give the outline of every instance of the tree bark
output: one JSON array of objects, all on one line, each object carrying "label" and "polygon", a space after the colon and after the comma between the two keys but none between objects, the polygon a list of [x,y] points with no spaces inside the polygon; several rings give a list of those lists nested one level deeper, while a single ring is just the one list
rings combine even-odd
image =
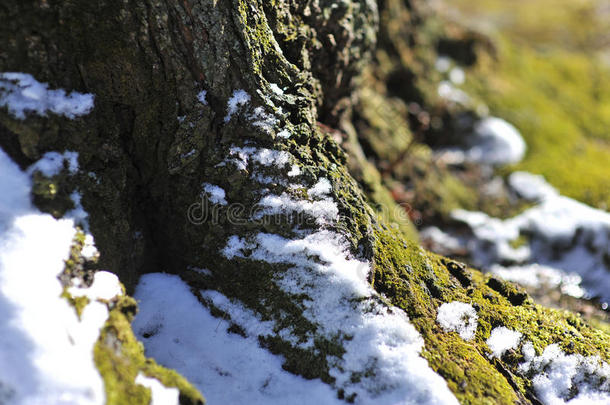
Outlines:
[{"label": "tree bark", "polygon": [[[78,188],[101,256],[98,266],[115,272],[131,293],[141,274],[164,271],[179,274],[194,290],[213,289],[240,302],[263,318],[283,323],[282,313],[290,313],[294,323],[315,335],[317,329],[303,318],[301,302],[274,285],[274,275],[287,269],[285,265],[228,257],[221,252],[232,235],[248,239],[261,232],[295,238],[295,229],[328,230],[342,234],[354,255],[371,263],[370,284],[391,303],[406,313],[425,340],[424,356],[461,402],[534,403],[530,382],[516,373],[517,362],[488,359],[484,341],[493,327],[505,323],[531,332],[529,338],[540,348],[556,341],[564,342],[563,329],[579,334],[573,351],[610,357],[608,339],[574,316],[541,308],[513,286],[424,251],[415,244],[410,219],[395,214],[395,206],[376,169],[367,164],[354,134],[340,147],[334,129],[347,116],[353,101],[354,80],[374,49],[378,20],[377,4],[369,0],[326,1],[166,0],[37,1],[7,0],[0,7],[0,71],[27,72],[51,87],[95,94],[95,107],[90,115],[73,120],[51,115],[20,120],[0,108],[0,146],[25,169],[48,151],[78,151],[81,171],[67,181],[65,172],[53,179],[62,191],[55,196],[38,195],[38,206],[59,216],[70,203],[57,202]],[[323,178],[329,179],[340,219],[322,224],[312,215],[283,214],[278,221],[250,221],[251,215],[260,209],[261,188],[268,188],[274,195],[302,193]],[[342,356],[332,349],[336,343],[320,336],[322,351],[307,353],[279,338],[261,343],[273,353],[285,356],[284,369],[307,378],[320,378],[339,391],[328,371],[327,356]],[[293,179],[281,168],[266,166],[259,170],[273,180],[261,185],[249,167],[231,163],[233,147],[264,148],[289,153],[291,164],[299,167],[302,185],[298,191],[290,188]],[[480,333],[471,344],[443,332],[435,321],[438,305],[453,301],[473,302],[479,307]],[[222,187],[230,204],[199,213],[203,182]],[[252,98],[227,120],[229,99],[241,88]],[[408,2],[388,1],[381,4],[387,19],[387,2],[401,11],[396,16],[417,17]],[[192,268],[208,268],[214,277],[203,277]],[[278,135],[284,129],[292,134],[288,139]],[[205,104],[197,98],[205,90]],[[397,64],[409,63],[394,55]],[[398,223],[398,232],[388,222]]]}]

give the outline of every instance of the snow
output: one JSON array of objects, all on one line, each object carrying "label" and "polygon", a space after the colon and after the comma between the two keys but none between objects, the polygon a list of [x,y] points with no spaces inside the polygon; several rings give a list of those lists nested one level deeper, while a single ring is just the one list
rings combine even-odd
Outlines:
[{"label": "snow", "polygon": [[81,256],[82,256],[87,259],[90,260],[94,258],[99,255],[99,251],[97,249],[94,242],[93,236],[89,234],[85,235],[85,239],[83,247],[81,251]]},{"label": "snow", "polygon": [[446,332],[458,332],[461,338],[467,341],[474,338],[478,324],[477,322],[478,316],[474,308],[469,304],[455,301],[450,303],[444,303],[438,308],[437,321]]},{"label": "snow", "polygon": [[449,57],[445,56],[439,56],[435,62],[435,66],[436,70],[442,73],[448,72],[451,67],[451,60]]},{"label": "snow", "polygon": [[519,366],[521,373],[532,376],[532,385],[538,397],[544,404],[553,405],[567,404],[574,405],[578,404],[587,405],[605,405],[610,403],[610,365],[603,361],[597,356],[591,356],[587,357],[577,354],[566,355],[557,344],[548,345],[540,356],[536,356],[535,350],[531,342],[527,342],[523,345],[522,352],[526,361]]},{"label": "snow", "polygon": [[292,134],[289,130],[285,129],[284,129],[277,133],[277,136],[281,138],[286,139],[290,138],[292,135]]},{"label": "snow", "polygon": [[203,183],[204,192],[207,193],[209,201],[214,204],[227,205],[226,197],[224,189],[218,186],[207,183]]},{"label": "snow", "polygon": [[439,83],[437,91],[439,96],[444,99],[453,103],[466,105],[470,102],[470,98],[465,92],[461,90],[456,88],[451,82],[443,81]]},{"label": "snow", "polygon": [[[152,355],[160,363],[181,373],[202,392],[210,405],[233,404],[271,405],[276,404],[343,404],[329,386],[318,380],[307,380],[282,369],[282,358],[274,355],[259,346],[256,334],[245,338],[229,331],[230,321],[212,316],[209,309],[202,305],[192,293],[189,286],[177,276],[162,274],[148,274],[141,278],[135,292],[135,297],[139,303],[139,312],[133,323],[133,329],[145,344],[147,355]],[[257,328],[266,334],[271,332],[266,325],[245,309],[235,306],[232,317],[250,322],[250,329]]]},{"label": "snow", "polygon": [[455,67],[449,71],[449,79],[452,83],[456,85],[460,85],[464,84],[465,80],[465,75],[464,71],[460,68],[459,67]]},{"label": "snow", "polygon": [[580,286],[582,279],[577,273],[569,273],[547,266],[535,263],[518,266],[509,266],[491,265],[490,272],[497,275],[506,280],[514,282],[526,287],[541,288],[541,287],[552,288],[557,288],[564,294],[579,298],[584,296],[586,293]]},{"label": "snow", "polygon": [[45,117],[48,111],[58,115],[62,115],[70,119],[89,114],[94,107],[94,96],[90,94],[85,94],[74,91],[68,94],[62,89],[50,90],[47,83],[38,82],[31,74],[12,72],[0,73],[0,107],[7,107],[9,112],[18,119],[24,120],[28,111]]},{"label": "snow", "polygon": [[204,105],[208,105],[207,98],[206,100],[207,92],[206,90],[202,90],[202,91],[198,93],[197,97],[198,101]]},{"label": "snow", "polygon": [[[292,267],[276,275],[276,284],[289,294],[305,294],[309,298],[303,302],[303,315],[311,322],[319,326],[317,332],[328,338],[341,337],[341,342],[346,351],[342,358],[329,357],[331,368],[330,374],[336,378],[335,387],[344,389],[346,394],[357,393],[356,403],[392,404],[397,403],[457,403],[440,376],[434,373],[419,354],[423,346],[423,340],[410,323],[403,311],[380,304],[367,280],[370,264],[351,258],[347,250],[347,243],[342,236],[334,232],[322,230],[296,239],[288,239],[277,235],[260,233],[253,239],[246,239],[235,236],[230,238],[223,252],[227,258],[239,257],[250,260],[287,264]],[[214,300],[215,304],[233,316],[232,308]],[[351,375],[360,373],[365,376],[358,382],[352,382]],[[292,330],[281,330],[279,336],[291,336]],[[374,373],[366,373],[367,365],[374,365]],[[308,342],[302,343],[303,347],[309,347],[314,336],[310,336]],[[246,332],[250,334],[260,333],[256,329],[250,330],[246,327]]]},{"label": "snow", "polygon": [[27,173],[21,171],[4,152],[0,150],[0,362],[0,400],[13,404],[85,405],[106,403],[102,380],[93,362],[93,348],[108,314],[107,305],[97,300],[121,292],[116,277],[105,273],[98,273],[90,290],[77,290],[93,299],[84,309],[79,320],[75,310],[61,295],[63,288],[57,277],[64,269],[64,260],[68,258],[75,231],[73,219],[57,220],[47,214],[41,213],[31,205],[29,195],[31,180]]},{"label": "snow", "polygon": [[59,174],[64,167],[64,162],[66,162],[69,173],[73,175],[79,170],[78,157],[78,152],[66,151],[62,153],[52,151],[44,154],[43,157],[29,167],[28,172],[31,174],[37,171],[41,172],[45,177],[52,177]]},{"label": "snow", "polygon": [[320,225],[330,222],[335,221],[338,217],[339,212],[337,206],[333,201],[326,199],[318,201],[298,200],[294,199],[286,193],[282,193],[280,196],[271,194],[265,196],[259,201],[258,205],[260,209],[256,211],[252,217],[253,220],[259,220],[265,216],[274,215],[278,215],[305,214],[316,219],[316,223]]},{"label": "snow", "polygon": [[75,191],[71,193],[70,197],[74,205],[74,208],[64,214],[64,218],[73,219],[74,223],[82,228],[85,232],[89,232],[88,213],[84,209],[81,203],[82,197],[78,191]]},{"label": "snow", "polygon": [[559,193],[551,185],[547,183],[543,176],[531,174],[530,172],[512,172],[508,179],[508,182],[510,186],[518,195],[520,197],[531,201],[542,200],[549,198],[558,197]]},{"label": "snow", "polygon": [[245,147],[240,147],[232,146],[229,151],[230,157],[228,161],[234,163],[239,170],[246,170],[250,161],[250,160],[260,165],[267,167],[275,166],[273,167],[284,168],[292,159],[290,152],[274,150],[265,148]]},{"label": "snow", "polygon": [[493,357],[501,358],[506,351],[517,348],[521,339],[522,335],[520,332],[514,331],[502,326],[494,328],[491,332],[490,337],[486,340],[487,346],[491,349]]},{"label": "snow", "polygon": [[248,115],[248,118],[253,125],[262,129],[268,133],[271,133],[274,127],[278,123],[278,119],[274,115],[266,113],[263,107],[257,107],[252,114]]},{"label": "snow", "polygon": [[301,174],[301,170],[299,166],[297,165],[292,165],[291,170],[286,174],[290,177],[295,177],[300,175]]},{"label": "snow", "polygon": [[224,119],[225,123],[230,121],[233,115],[238,111],[238,107],[248,105],[251,99],[250,95],[244,90],[240,89],[234,91],[232,96],[229,100],[227,106],[227,114]]},{"label": "snow", "polygon": [[326,199],[331,192],[332,188],[331,184],[327,178],[321,178],[313,187],[308,190],[308,196],[311,198],[319,198]]},{"label": "snow", "polygon": [[166,388],[158,379],[147,377],[140,372],[135,379],[135,383],[150,389],[152,398],[149,405],[179,405],[179,390],[176,388]]},{"label": "snow", "polygon": [[494,165],[500,165],[517,163],[523,159],[526,151],[526,146],[525,142],[516,128],[509,123],[499,118],[493,117],[488,117],[479,122],[476,126],[474,133],[469,140],[470,147],[466,152],[466,160],[478,163],[482,163]]},{"label": "snow", "polygon": [[[516,172],[509,177],[509,184],[516,186],[516,191],[529,197],[540,200],[538,204],[513,218],[502,220],[490,217],[483,213],[458,210],[452,213],[453,218],[467,225],[473,234],[463,242],[470,253],[475,266],[488,270],[497,263],[506,266],[523,266],[536,263],[562,272],[562,277],[573,277],[575,273],[582,278],[581,286],[590,297],[599,297],[606,302],[610,300],[610,277],[608,277],[608,265],[604,258],[610,254],[610,214],[560,195],[540,177]],[[521,235],[527,235],[527,243],[517,248],[511,246],[511,242],[517,239]]]},{"label": "snow", "polygon": [[271,90],[276,94],[279,95],[283,95],[284,93],[284,91],[275,83],[271,83],[270,86]]},{"label": "snow", "polygon": [[124,294],[117,276],[111,273],[104,271],[95,272],[93,284],[88,288],[76,287],[70,287],[68,290],[69,294],[75,297],[86,297],[92,300],[100,299],[101,300],[110,300],[115,297]]}]

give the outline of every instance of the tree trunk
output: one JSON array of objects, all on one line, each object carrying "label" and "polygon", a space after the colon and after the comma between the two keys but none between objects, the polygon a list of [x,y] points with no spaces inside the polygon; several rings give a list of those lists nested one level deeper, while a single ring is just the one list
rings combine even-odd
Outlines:
[{"label": "tree trunk", "polygon": [[[357,379],[366,379],[367,366],[352,371],[351,382],[338,380],[330,370],[345,353],[349,334],[320,334],[320,326],[303,314],[308,306],[303,296],[283,289],[277,279],[290,276],[291,260],[266,261],[248,254],[261,250],[260,235],[273,235],[287,241],[325,232],[345,242],[348,253],[368,264],[366,279],[377,294],[366,299],[403,310],[425,341],[424,359],[445,379],[450,390],[462,403],[536,403],[530,381],[516,371],[519,356],[490,360],[485,342],[492,328],[502,324],[523,332],[538,350],[556,341],[567,347],[565,330],[575,333],[573,352],[609,357],[609,339],[574,316],[539,307],[515,287],[418,248],[412,224],[381,184],[378,172],[366,162],[355,135],[337,143],[339,122],[349,120],[355,78],[369,60],[376,41],[378,9],[372,0],[247,1],[237,0],[54,1],[5,0],[0,8],[0,72],[27,72],[51,87],[95,95],[92,114],[72,120],[51,114],[20,119],[0,108],[0,146],[25,169],[48,151],[78,151],[80,171],[72,178],[65,171],[51,179],[60,191],[50,196],[42,192],[34,196],[39,207],[60,217],[70,206],[68,195],[78,189],[101,257],[97,267],[114,271],[132,294],[141,274],[157,272],[176,273],[196,291],[214,289],[276,325],[277,337],[260,336],[260,345],[285,358],[284,369],[309,379],[321,379],[347,400],[358,400]],[[437,307],[452,300],[473,303],[478,312],[479,328],[475,340],[468,342],[444,332],[436,322]],[[412,19],[411,2],[388,1],[382,4],[385,17],[390,3]],[[307,350],[294,342],[314,335],[316,346]],[[320,194],[311,191],[326,178],[332,188]],[[213,185],[226,192],[215,197]],[[202,305],[215,306],[199,294]],[[271,201],[274,197],[284,205],[280,209]],[[209,269],[211,277],[194,270]]]}]

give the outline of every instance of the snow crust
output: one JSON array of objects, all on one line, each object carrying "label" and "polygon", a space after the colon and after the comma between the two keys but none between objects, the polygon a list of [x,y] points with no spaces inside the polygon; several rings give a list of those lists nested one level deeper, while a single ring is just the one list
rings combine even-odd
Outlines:
[{"label": "snow crust", "polygon": [[52,90],[48,88],[48,84],[39,82],[30,74],[15,72],[0,73],[0,107],[7,107],[9,112],[18,119],[24,120],[27,113],[34,113],[41,116],[45,116],[49,112],[66,117],[70,119],[89,114],[94,107],[94,96],[90,94],[85,94],[74,91],[68,94],[65,90],[61,89]]},{"label": "snow crust", "polygon": [[474,338],[478,324],[478,316],[474,308],[469,304],[455,301],[450,303],[444,303],[438,308],[437,321],[446,332],[457,332],[461,338],[467,341]]}]

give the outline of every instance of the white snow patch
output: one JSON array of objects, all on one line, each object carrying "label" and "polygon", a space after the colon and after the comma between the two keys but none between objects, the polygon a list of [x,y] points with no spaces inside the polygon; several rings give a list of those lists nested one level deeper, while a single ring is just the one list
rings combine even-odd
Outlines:
[{"label": "white snow patch", "polygon": [[446,56],[439,56],[435,63],[435,69],[441,73],[446,73],[451,67],[451,63],[452,63],[450,58]]},{"label": "white snow patch", "polygon": [[289,130],[285,129],[284,129],[277,133],[277,136],[281,138],[286,139],[290,138],[292,135],[292,134]]},{"label": "white snow patch", "polygon": [[70,174],[75,175],[79,168],[78,159],[78,152],[66,151],[64,153],[54,152],[55,151],[45,153],[42,158],[33,164],[28,169],[28,173],[31,174],[37,171],[41,172],[45,177],[52,177],[60,173],[63,168],[65,163],[67,163],[67,167]]},{"label": "white snow patch", "polygon": [[449,73],[449,78],[452,83],[456,85],[460,85],[464,84],[465,80],[465,75],[464,71],[460,68],[458,67],[454,67]]},{"label": "white snow patch", "polygon": [[224,119],[225,122],[229,122],[233,115],[238,111],[238,107],[248,105],[251,99],[250,95],[244,90],[240,89],[234,91],[232,96],[229,100],[227,106],[227,114]]},{"label": "white snow patch", "polygon": [[248,116],[249,120],[251,121],[253,125],[262,129],[268,133],[271,133],[274,127],[279,121],[274,115],[266,113],[263,107],[257,107],[252,114]]},{"label": "white snow patch", "polygon": [[82,197],[78,190],[71,193],[70,197],[74,205],[74,208],[64,214],[64,218],[68,218],[73,220],[75,224],[82,227],[85,232],[89,232],[88,213],[84,209],[81,203]]},{"label": "white snow patch", "polygon": [[135,379],[135,383],[150,389],[152,398],[149,405],[179,405],[179,390],[176,388],[169,388],[164,386],[160,381],[155,378],[147,377],[140,372]]},{"label": "white snow patch", "polygon": [[241,170],[246,170],[250,160],[260,165],[268,167],[273,166],[280,168],[284,168],[291,161],[292,156],[289,152],[283,151],[273,150],[265,148],[245,147],[239,147],[231,146],[229,153],[230,157],[228,161],[232,162]]},{"label": "white snow patch", "polygon": [[93,291],[83,292],[94,299],[84,308],[80,321],[75,310],[65,299],[61,298],[62,286],[57,277],[64,270],[64,260],[68,258],[75,231],[73,220],[67,219],[57,220],[47,214],[42,214],[31,205],[29,195],[32,180],[0,149],[0,241],[0,365],[0,399],[12,404],[40,404],[69,405],[77,403],[84,405],[105,403],[103,382],[93,362],[93,348],[108,314],[106,305],[97,301],[100,293],[104,299],[112,292],[121,291],[109,280],[112,276],[97,273]]},{"label": "white snow patch", "polygon": [[90,234],[86,234],[84,243],[83,247],[81,251],[81,256],[82,256],[87,259],[93,259],[94,257],[99,256],[99,252],[96,247],[95,244],[93,236]]},{"label": "white snow patch", "polygon": [[521,332],[514,331],[502,326],[501,327],[497,327],[492,330],[490,336],[486,341],[487,345],[491,349],[493,357],[501,358],[506,351],[517,348],[522,336]]},{"label": "white snow patch", "polygon": [[512,125],[504,120],[494,117],[488,117],[479,122],[475,127],[475,131],[472,137],[469,141],[472,146],[466,152],[466,159],[474,162],[495,165],[502,165],[506,164],[517,163],[523,159],[526,151],[526,146],[525,142],[516,128]]},{"label": "white snow patch", "polygon": [[578,354],[566,355],[557,344],[552,344],[546,347],[541,355],[537,356],[534,348],[531,342],[527,342],[523,345],[522,352],[526,361],[519,366],[522,373],[531,377],[533,387],[538,397],[544,404],[553,405],[567,404],[574,405],[606,405],[610,403],[610,365],[596,356],[585,357]]},{"label": "white snow patch", "polygon": [[[162,274],[148,274],[141,278],[134,295],[139,303],[139,311],[133,323],[133,328],[145,345],[147,355],[153,356],[160,364],[175,369],[187,378],[203,393],[210,404],[249,404],[256,405],[311,404],[343,404],[329,386],[318,380],[307,380],[283,370],[281,356],[275,356],[259,346],[257,334],[249,334],[246,338],[228,331],[231,325],[229,320],[213,317],[208,308],[204,307],[190,291],[190,287],[177,276]],[[249,311],[237,305],[232,305],[231,318],[247,325],[249,331],[256,330],[264,335],[272,332],[268,324],[260,321]],[[220,301],[221,297],[216,297],[216,301]]]},{"label": "white snow patch", "polygon": [[271,90],[276,94],[279,95],[283,95],[284,93],[284,91],[275,83],[271,83],[270,86]]},{"label": "white snow patch", "polygon": [[311,198],[320,198],[327,199],[332,190],[332,186],[328,179],[324,178],[320,178],[314,186],[308,190],[308,196]]},{"label": "white snow patch", "polygon": [[584,296],[585,292],[580,285],[582,279],[577,273],[567,273],[561,270],[535,263],[518,266],[510,266],[506,267],[498,265],[491,265],[490,272],[497,275],[506,280],[514,282],[526,287],[541,288],[539,287],[554,288],[559,288],[562,293],[578,298]]},{"label": "white snow patch", "polygon": [[559,193],[551,185],[547,183],[543,176],[533,174],[526,172],[512,172],[508,179],[508,182],[511,188],[522,198],[533,201],[538,200],[545,200],[543,199],[558,197]]},{"label": "white snow patch", "polygon": [[197,97],[198,101],[204,105],[208,105],[207,98],[206,100],[207,92],[206,90],[202,90],[202,91],[198,93]]},{"label": "white snow patch", "polygon": [[458,332],[461,338],[467,341],[474,338],[478,324],[478,316],[472,305],[455,301],[450,303],[444,303],[438,308],[437,321],[446,332]]},{"label": "white snow patch", "polygon": [[31,112],[43,116],[50,112],[73,119],[90,113],[94,105],[94,96],[90,94],[85,94],[74,91],[68,94],[62,89],[52,90],[48,89],[48,84],[39,82],[30,74],[13,72],[0,73],[0,107],[7,107],[10,113],[18,119],[25,119],[26,113]]},{"label": "white snow patch", "polygon": [[207,193],[209,201],[214,204],[227,205],[225,190],[218,186],[207,183],[203,183],[202,185],[205,193]]},{"label": "white snow patch", "polygon": [[292,165],[291,170],[286,174],[290,177],[295,177],[300,175],[301,174],[301,170],[299,166],[297,165]]},{"label": "white snow patch", "polygon": [[86,288],[78,287],[70,287],[68,290],[69,294],[75,297],[86,297],[93,301],[98,299],[105,300],[110,300],[115,297],[124,294],[117,276],[109,272],[103,271],[97,271],[94,276],[94,281],[91,286]]},{"label": "white snow patch", "polygon": [[[223,252],[227,258],[239,257],[271,263],[284,263],[293,266],[276,275],[275,283],[283,290],[292,294],[305,294],[309,299],[303,301],[303,315],[310,321],[319,326],[317,332],[327,338],[339,338],[346,352],[341,358],[329,356],[330,374],[336,378],[335,387],[344,389],[347,395],[356,394],[356,404],[394,404],[398,403],[439,404],[453,404],[457,402],[441,377],[434,373],[427,363],[419,354],[423,346],[423,340],[411,324],[403,311],[381,304],[367,281],[367,275],[370,270],[369,264],[352,258],[348,251],[347,243],[341,235],[330,231],[320,231],[295,239],[287,239],[278,235],[259,233],[252,239],[248,240],[235,236],[230,238]],[[214,304],[229,313],[234,320],[235,309],[214,298],[217,292],[207,296],[214,300]],[[266,334],[257,327],[257,322],[249,321],[244,328],[249,335]],[[302,347],[311,347],[311,341],[299,344],[297,339],[288,339],[292,331],[284,329],[278,333],[287,340]],[[361,377],[360,382],[353,382],[351,376],[358,373]]]},{"label": "white snow patch", "polygon": [[258,204],[261,209],[254,213],[252,219],[257,220],[267,215],[286,215],[303,213],[315,218],[319,225],[334,221],[338,218],[338,207],[332,200],[326,199],[318,201],[296,200],[286,193],[282,193],[280,196],[271,194],[263,197]]},{"label": "white snow patch", "polygon": [[439,96],[444,99],[453,103],[465,105],[470,103],[470,97],[465,92],[461,90],[456,88],[451,82],[447,81],[442,81],[439,85],[437,91]]},{"label": "white snow patch", "polygon": [[[610,255],[610,214],[560,195],[539,177],[517,173],[509,178],[509,184],[516,184],[521,193],[540,200],[539,204],[513,218],[505,220],[490,217],[483,213],[457,210],[451,214],[453,218],[468,225],[474,234],[465,244],[472,257],[473,264],[481,268],[488,269],[496,263],[512,263],[517,266],[535,263],[563,271],[566,275],[577,274],[582,278],[582,286],[589,296],[598,297],[606,301],[610,300],[610,281],[608,265],[604,258]],[[516,249],[510,244],[521,235],[527,235],[528,243]]]}]

